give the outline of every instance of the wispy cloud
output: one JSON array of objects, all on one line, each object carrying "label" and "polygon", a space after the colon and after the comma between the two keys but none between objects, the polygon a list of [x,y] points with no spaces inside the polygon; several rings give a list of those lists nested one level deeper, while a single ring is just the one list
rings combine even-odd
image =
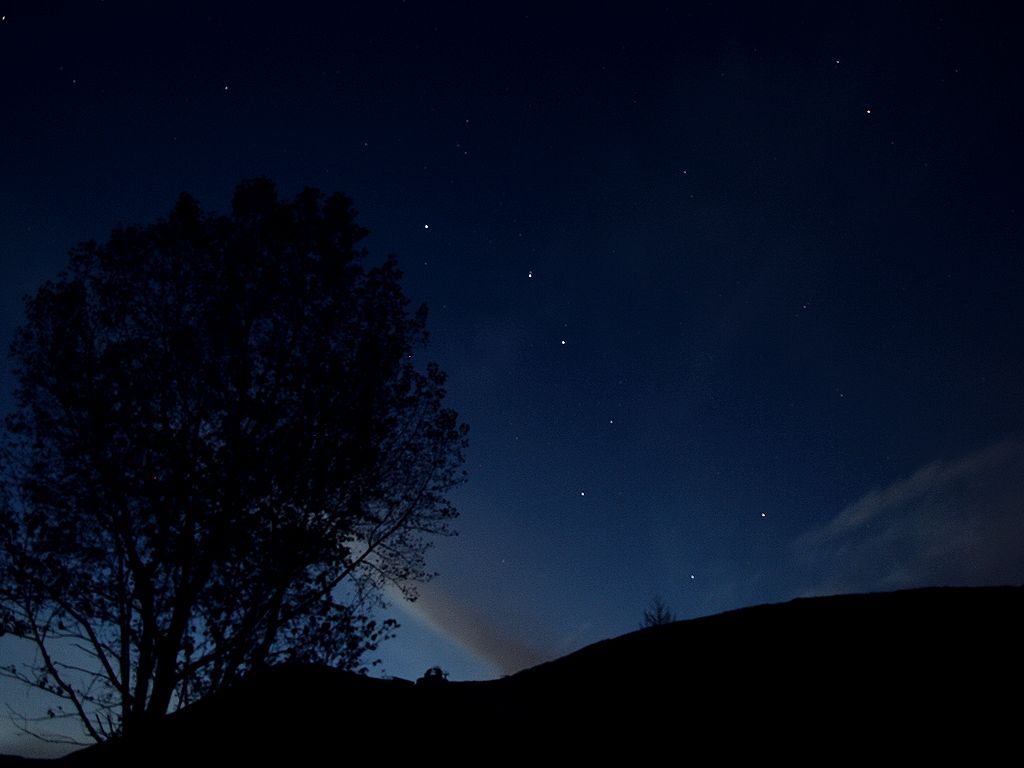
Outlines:
[{"label": "wispy cloud", "polygon": [[794,556],[813,574],[800,593],[830,593],[902,588],[931,585],[974,585],[1024,582],[1024,448],[1018,440],[1008,440],[955,460],[940,460],[923,467],[907,478],[866,494],[824,525],[800,536],[793,544]]}]

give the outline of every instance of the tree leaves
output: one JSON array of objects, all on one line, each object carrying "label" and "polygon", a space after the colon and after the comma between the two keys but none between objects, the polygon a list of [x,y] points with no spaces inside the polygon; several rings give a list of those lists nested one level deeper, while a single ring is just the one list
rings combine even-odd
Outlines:
[{"label": "tree leaves", "polygon": [[[105,244],[84,243],[72,251],[68,270],[32,297],[12,349],[16,363],[17,409],[7,420],[3,497],[9,520],[0,537],[0,597],[8,630],[44,643],[54,627],[82,640],[98,662],[107,694],[94,700],[121,713],[119,729],[166,711],[176,699],[213,692],[263,664],[296,657],[352,668],[397,626],[369,618],[383,586],[424,580],[427,537],[448,534],[456,512],[445,496],[460,480],[467,429],[445,404],[444,375],[434,364],[418,370],[413,351],[427,342],[425,307],[409,314],[396,259],[365,270],[359,243],[365,236],[347,197],[307,190],[284,202],[267,179],[240,183],[229,216],[206,215],[192,198],[182,194],[168,218],[146,227],[117,229]],[[50,687],[78,704],[91,700],[50,666],[40,668]]]}]

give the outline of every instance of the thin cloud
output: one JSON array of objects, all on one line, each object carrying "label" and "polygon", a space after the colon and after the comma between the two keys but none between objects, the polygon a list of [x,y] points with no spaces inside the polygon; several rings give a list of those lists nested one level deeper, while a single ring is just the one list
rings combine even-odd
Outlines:
[{"label": "thin cloud", "polygon": [[903,588],[932,585],[980,585],[1024,582],[1024,450],[1018,440],[1007,440],[957,460],[932,462],[908,477],[885,488],[869,492],[824,525],[800,536],[793,545],[796,558],[814,574],[808,581],[813,586],[799,591],[816,594]]}]

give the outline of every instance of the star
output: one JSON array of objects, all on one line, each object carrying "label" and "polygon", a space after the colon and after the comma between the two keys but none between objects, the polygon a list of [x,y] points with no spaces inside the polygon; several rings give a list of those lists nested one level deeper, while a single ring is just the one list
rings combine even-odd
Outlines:
[{"label": "star", "polygon": [[766,518],[766,513],[762,512],[761,515],[762,518]]},{"label": "star", "polygon": [[580,496],[583,497],[585,496],[585,492],[584,491],[580,491]]},{"label": "star", "polygon": [[534,275],[532,270],[528,270],[528,278],[530,278],[532,279]]},{"label": "star", "polygon": [[427,230],[429,229],[429,224],[424,224],[424,229]]},{"label": "star", "polygon": [[567,344],[566,340],[562,339],[560,343],[564,346],[565,345]]}]

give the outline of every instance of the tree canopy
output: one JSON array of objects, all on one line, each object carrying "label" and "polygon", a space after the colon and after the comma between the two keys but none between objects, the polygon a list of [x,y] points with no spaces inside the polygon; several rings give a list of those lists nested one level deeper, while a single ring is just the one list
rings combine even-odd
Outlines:
[{"label": "tree canopy", "polygon": [[310,189],[283,201],[270,181],[256,178],[236,187],[230,215],[209,214],[183,194],[166,219],[150,225],[115,229],[106,243],[85,242],[72,250],[68,268],[26,301],[27,315],[12,344],[17,404],[5,420],[0,527],[0,616],[5,630],[37,645],[35,665],[5,667],[5,673],[57,695],[96,740],[124,732],[238,680],[255,667],[286,660],[317,661],[355,670],[395,625],[373,618],[389,583],[414,596],[415,583],[429,578],[424,555],[432,537],[449,534],[456,511],[446,495],[460,481],[467,428],[445,404],[445,375],[435,364],[419,365],[414,354],[427,342],[425,306],[410,312],[395,258],[369,268],[350,198]]}]

